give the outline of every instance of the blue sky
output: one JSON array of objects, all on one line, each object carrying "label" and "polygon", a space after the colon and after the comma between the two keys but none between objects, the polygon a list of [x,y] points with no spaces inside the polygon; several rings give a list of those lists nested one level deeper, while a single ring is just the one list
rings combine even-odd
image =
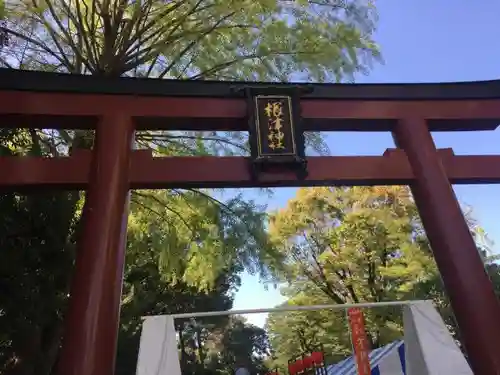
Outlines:
[{"label": "blue sky", "polygon": [[[432,82],[500,79],[500,23],[497,18],[500,13],[500,2],[492,0],[477,2],[462,0],[386,0],[376,2],[380,17],[376,39],[381,48],[385,63],[375,67],[369,76],[357,78],[357,82]],[[455,186],[455,191],[461,202],[473,207],[474,214],[495,244],[494,251],[500,251],[500,229],[495,217],[500,208],[500,185],[485,185],[465,186]],[[372,134],[330,133],[327,141],[333,155],[380,155],[388,147],[394,147],[390,134]],[[500,154],[500,129],[494,132],[454,133],[433,134],[437,147],[453,147],[456,154]],[[255,276],[243,275],[243,284],[236,296],[234,309],[246,309],[272,307],[284,301],[279,291],[272,288],[266,291]],[[268,209],[272,210],[283,206],[295,193],[295,189],[285,188],[276,190],[272,198],[261,197],[249,190],[247,194],[261,203],[268,204]],[[252,323],[262,326],[267,318],[264,314],[246,316]]]}]

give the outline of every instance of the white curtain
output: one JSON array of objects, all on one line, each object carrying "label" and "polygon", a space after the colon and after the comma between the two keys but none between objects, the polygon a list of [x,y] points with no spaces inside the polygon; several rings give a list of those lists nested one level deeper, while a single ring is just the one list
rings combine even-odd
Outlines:
[{"label": "white curtain", "polygon": [[431,301],[422,301],[404,307],[404,333],[406,368],[406,375],[473,375],[473,373],[464,357],[447,328],[438,312],[433,305]]},{"label": "white curtain", "polygon": [[182,375],[181,373],[174,320],[171,316],[165,315],[161,316],[146,317],[143,323],[136,375]]},{"label": "white curtain", "polygon": [[395,347],[392,351],[385,356],[377,365],[378,369],[378,373],[381,375],[406,375],[403,371],[402,361],[398,349],[400,347]]}]

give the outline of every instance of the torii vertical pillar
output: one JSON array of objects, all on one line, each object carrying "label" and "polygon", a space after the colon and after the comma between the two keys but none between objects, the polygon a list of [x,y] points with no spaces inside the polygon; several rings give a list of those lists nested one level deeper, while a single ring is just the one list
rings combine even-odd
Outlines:
[{"label": "torii vertical pillar", "polygon": [[436,261],[452,305],[473,371],[479,375],[500,375],[500,305],[485,269],[481,258],[441,161],[425,120],[420,118],[408,118],[399,121],[394,130],[394,135],[397,145],[405,150],[416,180],[411,188]]},{"label": "torii vertical pillar", "polygon": [[129,169],[133,129],[132,118],[118,114],[110,114],[101,118],[96,130],[89,182],[83,215],[83,229],[78,243],[75,270],[62,347],[59,358],[58,375],[113,375],[114,373],[125,252],[127,201],[129,186]]}]

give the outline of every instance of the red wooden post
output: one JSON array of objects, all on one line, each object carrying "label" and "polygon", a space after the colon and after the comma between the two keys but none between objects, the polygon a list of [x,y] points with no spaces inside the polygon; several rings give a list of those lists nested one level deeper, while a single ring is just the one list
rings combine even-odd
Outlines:
[{"label": "red wooden post", "polygon": [[78,251],[69,307],[67,315],[63,345],[60,355],[58,375],[112,375],[114,370],[124,263],[126,232],[127,198],[129,187],[129,168],[133,130],[132,118],[118,114],[110,114],[102,117],[96,131],[90,177],[83,216],[84,224],[82,235],[78,243]]},{"label": "red wooden post", "polygon": [[399,122],[394,131],[396,143],[405,150],[415,177],[415,181],[411,188],[444,283],[454,311],[468,354],[471,366],[475,374],[488,375],[500,375],[500,306],[475,244],[437,151],[425,120],[418,118],[407,118]]}]

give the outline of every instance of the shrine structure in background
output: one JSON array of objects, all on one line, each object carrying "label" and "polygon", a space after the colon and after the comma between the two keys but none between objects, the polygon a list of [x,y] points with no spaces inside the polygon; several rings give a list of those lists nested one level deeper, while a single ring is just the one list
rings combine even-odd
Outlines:
[{"label": "shrine structure in background", "polygon": [[[126,234],[127,200],[129,189],[305,186],[328,185],[383,185],[406,184],[410,186],[459,325],[473,371],[482,375],[500,375],[500,307],[475,244],[450,184],[500,183],[500,156],[458,156],[450,149],[436,150],[430,131],[494,131],[500,122],[500,81],[433,84],[273,84],[185,81],[84,76],[0,69],[0,118],[2,127],[39,128],[96,129],[93,150],[74,150],[71,156],[62,158],[0,157],[0,187],[5,190],[29,192],[39,189],[79,189],[87,191],[83,216],[84,228],[79,243],[71,295],[58,371],[58,375],[112,375],[114,371]],[[251,131],[252,157],[154,157],[149,150],[131,150],[135,131],[144,129],[206,131]],[[381,156],[347,157],[305,157],[302,148],[302,131],[392,131],[398,148],[388,150]]]}]

